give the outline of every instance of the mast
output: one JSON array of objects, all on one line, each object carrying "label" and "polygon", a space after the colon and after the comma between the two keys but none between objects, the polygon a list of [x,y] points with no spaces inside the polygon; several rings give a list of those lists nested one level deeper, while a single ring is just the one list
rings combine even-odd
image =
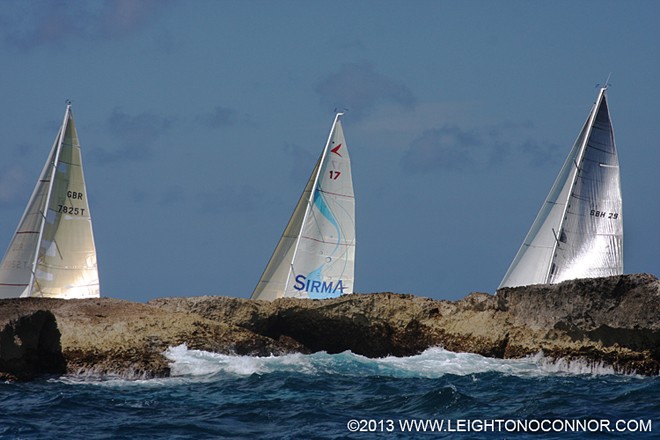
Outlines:
[{"label": "mast", "polygon": [[604,94],[607,88],[607,83],[601,89],[589,117],[588,130],[583,139],[577,159],[574,161],[575,169],[570,185],[570,189],[567,193],[559,223],[557,233],[553,232],[555,236],[550,262],[547,269],[545,279],[545,284],[549,283],[552,275],[552,270],[556,256],[556,251],[559,244],[566,217],[566,213],[568,209],[570,199],[582,166],[587,145],[593,129],[593,125]]},{"label": "mast", "polygon": [[323,152],[319,161],[319,165],[315,176],[313,185],[311,189],[304,216],[297,236],[293,254],[283,291],[285,295],[294,269],[293,265],[296,259],[302,233],[302,229],[306,222],[310,208],[313,202],[317,187],[320,174],[323,168],[323,164],[327,155],[327,152],[337,123],[339,119],[343,114],[342,112],[337,112],[335,117],[324,148]]},{"label": "mast", "polygon": [[50,203],[51,196],[61,149],[71,111],[71,103],[67,99],[67,105],[63,122],[60,129],[55,154],[53,158],[52,167],[49,179],[47,194],[43,208],[45,211],[41,212],[41,218],[39,232],[33,259],[30,280],[27,291],[23,293],[27,296],[31,296],[32,291],[34,286],[36,269],[39,253],[45,225],[45,222]]}]

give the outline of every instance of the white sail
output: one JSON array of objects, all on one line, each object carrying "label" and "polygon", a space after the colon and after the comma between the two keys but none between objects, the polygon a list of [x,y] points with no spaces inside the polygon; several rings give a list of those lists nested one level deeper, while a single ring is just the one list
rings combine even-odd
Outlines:
[{"label": "white sail", "polygon": [[534,284],[556,283],[570,279],[609,276],[623,274],[623,223],[619,165],[606,95],[606,88],[601,88],[594,106],[539,213],[499,287],[511,287]]},{"label": "white sail", "polygon": [[288,224],[251,298],[270,300],[283,297],[314,298],[329,298],[353,292],[355,240],[355,208],[350,159],[340,120],[341,112],[335,118],[328,140]]},{"label": "white sail", "polygon": [[12,240],[0,265],[0,298],[21,297],[84,298],[100,297],[99,280],[92,226],[82,166],[80,146],[70,105],[67,105],[64,120],[43,170]]}]

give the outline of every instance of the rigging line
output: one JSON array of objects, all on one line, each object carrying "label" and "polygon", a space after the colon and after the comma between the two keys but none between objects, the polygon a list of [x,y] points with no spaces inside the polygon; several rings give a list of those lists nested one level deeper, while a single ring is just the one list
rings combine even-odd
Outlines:
[{"label": "rigging line", "polygon": [[557,236],[556,232],[554,228],[552,228],[553,235],[556,241],[557,245],[557,247],[560,247],[560,241]]},{"label": "rigging line", "polygon": [[331,242],[306,236],[305,237],[304,235],[300,237],[303,239],[314,241],[320,243],[334,245],[337,247],[344,246],[355,246],[355,243],[350,243],[345,241],[343,242],[340,241],[339,243],[335,242]]},{"label": "rigging line", "polygon": [[346,198],[353,199],[356,197],[353,195],[349,195],[332,192],[326,191],[319,188],[318,191],[318,192],[326,194],[333,195]]},{"label": "rigging line", "polygon": [[[610,149],[608,150],[598,147],[594,145],[590,145],[587,147],[591,150],[594,150],[604,154],[608,154],[613,155],[616,153]],[[601,144],[604,145],[606,144]]]},{"label": "rigging line", "polygon": [[53,239],[53,242],[60,258],[62,260],[64,260],[64,258],[55,239]]}]

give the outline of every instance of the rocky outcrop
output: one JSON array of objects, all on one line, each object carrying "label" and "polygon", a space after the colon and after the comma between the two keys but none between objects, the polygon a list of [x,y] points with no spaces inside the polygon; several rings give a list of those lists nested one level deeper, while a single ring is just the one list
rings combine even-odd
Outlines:
[{"label": "rocky outcrop", "polygon": [[[112,299],[78,300],[19,299],[0,302],[0,325],[6,323],[0,339],[0,371],[9,371],[6,345],[18,334],[16,323],[50,314],[57,326],[43,324],[43,335],[60,333],[61,353],[67,372],[77,374],[121,374],[132,377],[168,376],[169,367],[162,353],[169,346],[187,343],[188,347],[223,353],[262,355],[323,351],[335,353],[347,350],[370,357],[414,355],[431,346],[442,346],[450,350],[476,353],[491,357],[515,358],[542,352],[549,357],[608,365],[621,372],[655,375],[660,373],[660,320],[657,315],[660,304],[660,282],[652,275],[638,274],[604,278],[570,281],[551,286],[544,285],[502,289],[495,295],[474,292],[461,300],[453,302],[392,293],[356,294],[328,300],[281,299],[269,302],[217,296],[162,298],[142,304]],[[41,354],[25,356],[35,366],[30,374],[44,373]],[[31,343],[35,347],[53,347],[49,344]]]},{"label": "rocky outcrop", "polygon": [[488,357],[515,358],[543,352],[548,357],[584,361],[611,366],[619,371],[646,374],[658,374],[660,370],[660,320],[657,315],[660,304],[660,282],[652,275],[639,274],[604,278],[569,281],[556,285],[544,285],[502,289],[495,296],[483,293],[473,293],[456,302],[434,300],[415,296],[389,293],[346,295],[336,299],[322,300],[282,299],[266,302],[224,297],[169,298],[155,300],[149,303],[168,310],[198,314],[211,320],[229,323],[267,337],[293,339],[311,351],[341,352],[347,350],[370,357],[403,356],[416,354],[431,346],[441,346],[453,351],[477,353]]}]

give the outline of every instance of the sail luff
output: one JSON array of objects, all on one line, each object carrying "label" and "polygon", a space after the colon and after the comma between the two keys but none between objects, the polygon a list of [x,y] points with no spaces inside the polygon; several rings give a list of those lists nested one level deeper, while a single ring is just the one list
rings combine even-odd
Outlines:
[{"label": "sail luff", "polygon": [[[573,171],[570,186],[565,199],[558,229],[559,235],[563,229],[566,218],[566,213],[568,209],[572,191],[575,186],[584,159],[586,148],[592,132],[594,121],[600,105],[605,88],[602,88],[600,91],[596,101],[593,106],[588,119],[588,129],[583,138],[578,155],[578,159],[574,162],[575,167]],[[550,263],[547,268],[544,284],[551,282],[553,264],[555,263],[557,248],[559,245],[559,240],[556,240],[553,247],[551,257]]]},{"label": "sail luff", "polygon": [[588,115],[581,130],[559,173],[552,186],[514,258],[503,278],[498,288],[532,284],[544,283],[550,263],[557,237],[553,231],[551,234],[543,233],[548,229],[559,231],[558,227],[560,215],[557,210],[560,205],[558,202],[562,195],[568,193],[567,184],[570,173],[574,171],[575,165],[575,160],[588,127],[589,119]]},{"label": "sail luff", "polygon": [[287,278],[284,287],[284,292],[287,292],[287,289],[291,280],[291,276],[293,272],[302,234],[302,229],[305,224],[312,206],[316,191],[318,190],[318,184],[319,178],[327,153],[329,146],[339,118],[344,113],[337,113],[335,117],[323,151],[318,162],[318,165],[307,203],[305,211],[297,238],[292,259],[290,263]]},{"label": "sail luff", "polygon": [[40,228],[32,265],[31,276],[29,288],[25,293],[26,296],[31,296],[34,289],[36,269],[38,263],[39,251],[43,237],[45,226],[45,222],[48,208],[49,208],[58,162],[70,115],[71,104],[67,104],[64,118],[60,129],[59,138],[57,142],[57,147],[52,161],[47,193],[41,214]]},{"label": "sail luff", "polygon": [[[311,186],[313,182],[313,176],[315,176],[320,165],[320,157],[319,157],[302,193],[286,226],[251,296],[251,299],[266,299],[271,300],[280,296],[280,287],[276,289],[272,287],[279,282],[274,280],[281,279],[281,284],[286,281],[292,259],[290,255],[300,233],[302,226],[302,218],[307,205],[307,194],[311,192]],[[283,262],[286,262],[286,274],[282,275],[278,273]]]},{"label": "sail luff", "polygon": [[38,237],[43,219],[47,187],[51,179],[49,176],[60,139],[61,127],[51,148],[47,160],[40,173],[39,178],[30,197],[26,207],[17,226],[11,241],[0,264],[0,297],[4,298],[21,297],[29,296],[32,287],[33,265],[35,253],[39,245]]}]

